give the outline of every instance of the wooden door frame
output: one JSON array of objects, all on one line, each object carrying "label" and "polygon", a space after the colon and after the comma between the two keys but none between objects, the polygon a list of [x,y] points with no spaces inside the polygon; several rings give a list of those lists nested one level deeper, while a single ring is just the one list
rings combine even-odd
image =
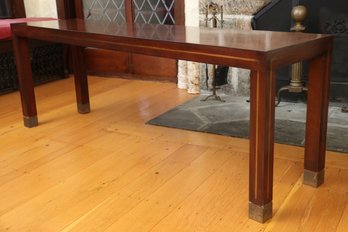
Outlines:
[{"label": "wooden door frame", "polygon": [[65,0],[56,0],[57,12],[58,17],[59,19],[63,19],[76,18],[76,15],[75,4],[73,1]]},{"label": "wooden door frame", "polygon": [[10,9],[10,18],[25,18],[26,16],[24,1],[25,0],[9,0],[8,2]]}]

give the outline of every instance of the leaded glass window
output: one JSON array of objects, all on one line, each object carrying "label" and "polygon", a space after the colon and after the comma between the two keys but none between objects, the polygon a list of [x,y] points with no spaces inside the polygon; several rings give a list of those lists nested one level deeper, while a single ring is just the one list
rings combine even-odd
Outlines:
[{"label": "leaded glass window", "polygon": [[134,22],[138,23],[159,24],[171,24],[171,25],[175,24],[174,13],[174,4],[175,0],[133,0],[134,16]]},{"label": "leaded glass window", "polygon": [[84,17],[87,19],[98,20],[115,21],[120,22],[124,22],[126,21],[125,16],[125,0],[83,0],[84,13]]}]

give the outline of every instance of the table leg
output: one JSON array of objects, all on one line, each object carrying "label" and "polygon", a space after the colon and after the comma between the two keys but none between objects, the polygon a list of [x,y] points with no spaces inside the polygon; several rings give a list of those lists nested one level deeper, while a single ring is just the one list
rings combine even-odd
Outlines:
[{"label": "table leg", "polygon": [[330,82],[330,61],[331,54],[329,51],[328,53],[311,60],[309,64],[308,90],[307,103],[307,116],[305,144],[304,184],[316,187],[320,186],[324,181],[325,156],[326,146],[327,123],[328,119],[329,90]]},{"label": "table leg", "polygon": [[21,99],[22,108],[24,125],[29,128],[37,126],[38,122],[36,104],[34,89],[34,85],[32,75],[30,56],[28,41],[28,39],[16,36],[13,36],[13,43],[15,55],[17,71],[19,84],[19,88]]},{"label": "table leg", "polygon": [[260,72],[252,71],[251,76],[251,87],[250,110],[250,149],[249,172],[249,218],[263,223],[272,217],[272,202],[273,180],[273,164],[274,142],[275,88],[275,72]]},{"label": "table leg", "polygon": [[83,47],[75,46],[71,46],[72,59],[74,76],[77,105],[78,112],[82,114],[88,113],[90,112],[89,93],[88,89],[87,70],[85,59],[85,48]]}]

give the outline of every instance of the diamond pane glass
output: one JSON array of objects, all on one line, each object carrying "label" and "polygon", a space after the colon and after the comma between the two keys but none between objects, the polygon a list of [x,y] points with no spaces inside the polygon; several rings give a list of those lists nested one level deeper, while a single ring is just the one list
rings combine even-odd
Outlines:
[{"label": "diamond pane glass", "polygon": [[137,23],[158,24],[168,24],[172,25],[175,24],[174,15],[174,1],[176,0],[133,0],[134,13],[135,17],[134,21]]},{"label": "diamond pane glass", "polygon": [[87,19],[92,20],[103,20],[108,21],[125,22],[125,3],[124,5],[125,0],[83,0],[84,13],[84,17]]}]

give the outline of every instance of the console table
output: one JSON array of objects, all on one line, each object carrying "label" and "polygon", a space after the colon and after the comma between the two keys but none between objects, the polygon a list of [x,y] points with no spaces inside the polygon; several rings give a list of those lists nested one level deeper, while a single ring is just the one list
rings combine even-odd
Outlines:
[{"label": "console table", "polygon": [[78,113],[88,113],[90,109],[87,77],[84,56],[84,47],[92,47],[116,50],[170,58],[225,65],[251,69],[250,125],[249,217],[260,222],[264,222],[272,217],[273,165],[275,98],[275,69],[282,66],[309,59],[309,69],[306,134],[304,169],[304,183],[316,187],[322,184],[324,179],[329,84],[332,43],[332,37],[327,35],[296,33],[256,31],[239,31],[163,25],[135,24],[120,24],[108,22],[96,22],[75,19],[69,20],[24,23],[12,25],[13,39],[20,84],[20,91],[25,127],[33,127],[38,125],[37,113],[28,46],[28,39],[36,39],[71,45]]}]

